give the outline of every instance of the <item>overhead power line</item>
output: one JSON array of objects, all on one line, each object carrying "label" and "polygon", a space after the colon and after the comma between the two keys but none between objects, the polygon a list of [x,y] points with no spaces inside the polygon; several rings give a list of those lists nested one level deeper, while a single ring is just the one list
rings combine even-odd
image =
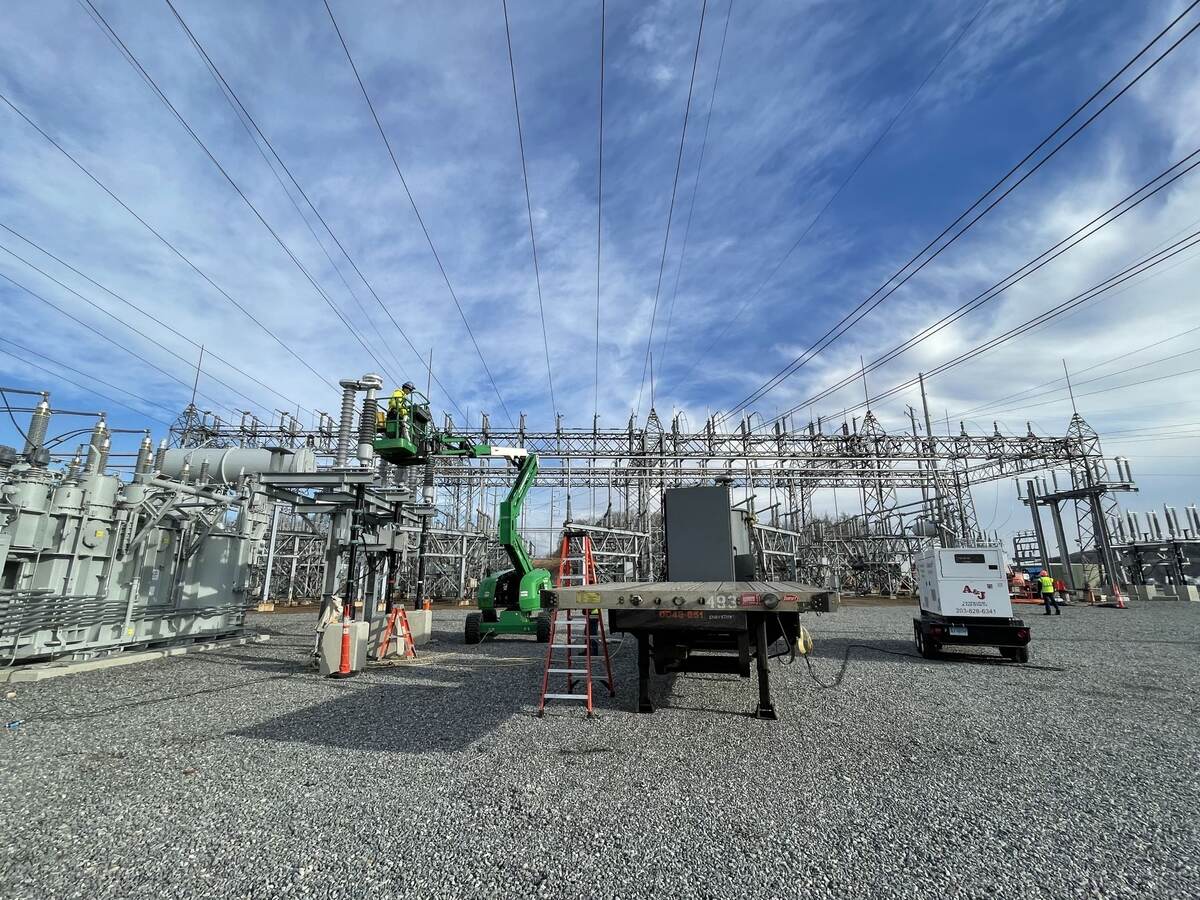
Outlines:
[{"label": "overhead power line", "polygon": [[64,381],[87,393],[112,402],[139,415],[169,427],[171,422],[149,414],[106,394],[96,391],[94,387],[84,385],[36,363],[27,357],[36,357],[68,371],[73,372],[92,382],[110,387],[149,406],[162,410],[173,416],[175,411],[163,404],[137,394],[105,380],[68,365],[43,353],[24,346],[8,338],[0,337],[0,343],[6,344],[24,353],[25,357],[0,347],[0,351],[20,361],[24,364],[44,372],[56,379]]},{"label": "overhead power line", "polygon": [[[1066,378],[1060,377],[979,405],[957,414],[956,417],[974,415],[1011,402],[1044,395],[1054,391],[1041,391],[1040,389],[1065,383]],[[1082,374],[1141,353],[1200,330],[1200,325],[1126,352],[1119,355],[1077,370],[1072,370],[1072,376]],[[1163,361],[1175,358],[1184,354],[1173,354],[1132,368],[1139,368],[1146,365],[1153,365]],[[1123,369],[1110,374],[1119,374],[1131,369]],[[1197,352],[1200,348],[1196,348],[1183,353]],[[1106,378],[1112,375],[1099,376]]]},{"label": "overhead power line", "polygon": [[530,194],[522,125],[519,104],[509,19],[506,0],[502,0],[507,48],[512,83],[514,107],[527,212],[540,320],[543,340],[552,412],[557,414],[558,408],[555,396],[550,354],[546,324]]},{"label": "overhead power line", "polygon": [[[259,151],[266,159],[259,142],[265,147],[346,260],[414,355],[422,369],[426,364],[425,359],[373,286],[315,204],[298,181],[234,89],[170,0],[165,0],[178,22],[248,133],[253,128],[251,137]],[[357,300],[357,296],[303,214],[299,213],[350,294]],[[465,420],[465,414],[451,393],[434,373],[428,373],[451,405]],[[268,159],[268,165],[294,205],[298,206]],[[376,332],[384,346],[389,345],[376,328]],[[374,327],[374,323],[363,309],[364,318]],[[403,375],[404,366],[392,355]]]},{"label": "overhead power line", "polygon": [[102,32],[107,34],[124,57],[163,103],[233,189],[326,304],[382,371],[394,380],[386,367],[354,326],[333,301],[257,207],[249,198],[162,90],[145,68],[90,0],[78,0],[81,6],[90,11],[95,22]]},{"label": "overhead power line", "polygon": [[692,364],[682,380],[686,382],[701,360],[708,358],[711,351],[720,342],[750,305],[757,299],[795,252],[804,242],[894,128],[974,25],[991,1],[984,0],[952,40],[919,84],[907,97],[873,141],[850,169],[833,192],[780,259],[773,265],[755,289],[743,300],[702,352],[696,355]]},{"label": "overhead power line", "polygon": [[[116,299],[198,349],[202,346],[192,338],[103,284],[97,281],[35,241],[15,230],[11,226],[0,222],[0,228],[64,267],[83,279]],[[215,353],[207,348],[205,356],[209,356],[288,403],[290,407],[297,407],[303,411],[311,413],[312,411]],[[234,391],[240,396],[250,399],[247,395]]]},{"label": "overhead power line", "polygon": [[666,360],[670,341],[674,307],[677,298],[683,265],[686,255],[706,151],[712,117],[722,66],[728,32],[732,14],[733,0],[730,0],[716,65],[713,83],[697,165],[695,179],[688,212],[671,299],[668,308],[668,316],[660,355],[662,359]]},{"label": "overhead power line", "polygon": [[[80,319],[35,291],[10,276],[0,273],[0,278],[10,283],[103,340],[169,379],[179,384],[190,391],[192,386],[189,382],[182,380],[125,345],[106,335],[94,326]],[[224,409],[236,412],[232,408],[205,394],[199,394]]]},{"label": "overhead power line", "polygon": [[1060,256],[1092,237],[1200,165],[1200,147],[1193,151],[1049,248],[970,300],[948,313],[861,368],[798,404],[800,408],[811,406],[864,377],[866,373],[880,368],[932,337],[970,313],[995,299]]},{"label": "overhead power line", "polygon": [[[801,354],[765,383],[719,418],[723,421],[760,399],[801,368],[892,295],[936,258],[1072,141],[1114,103],[1172,52],[1200,26],[1200,22],[1196,23],[1095,111],[1067,136],[965,224],[958,226],[1021,169],[1127,71],[1200,2],[1194,1],[1064,120],[1045,138],[920,251]],[[957,227],[957,232],[943,241]]]},{"label": "overhead power line", "polygon": [[650,363],[651,350],[666,258],[687,130],[704,23],[707,9],[707,0],[702,0],[702,6],[694,53],[687,98],[675,168],[661,258],[653,304],[651,312],[650,323],[635,416],[639,414],[646,378]]},{"label": "overhead power line", "polygon": [[[0,245],[0,250],[22,263],[109,318],[122,327],[132,332],[169,355],[177,359],[190,369],[196,368],[196,362],[186,358],[77,291],[65,283],[5,246]],[[270,409],[232,386],[209,373],[205,373],[215,383],[261,409]],[[214,398],[201,394],[214,402],[218,402]],[[182,382],[186,387],[187,381]]]},{"label": "overhead power line", "polygon": [[[1178,372],[1166,374],[1125,384],[1115,385],[1093,391],[1080,393],[1074,392],[1074,398],[1094,396],[1128,388],[1162,381],[1193,374],[1200,373],[1200,368],[1194,368]],[[1068,396],[1035,402],[1022,402],[1020,406],[993,411],[989,415],[1001,415],[1005,413],[1072,401],[1072,397]],[[1079,384],[1089,384],[1132,371],[1157,363],[1149,363],[1116,372],[1106,376],[1085,381]],[[1057,391],[1048,391],[1047,393],[1057,393]],[[1177,357],[1186,354],[1176,354]],[[1187,353],[1197,352],[1193,350]]]},{"label": "overhead power line", "polygon": [[336,386],[322,375],[284,341],[250,312],[247,308],[221,287],[205,272],[196,265],[160,232],[129,206],[114,192],[6,96],[0,92],[0,100],[17,114],[123,209],[222,296],[310,372],[333,390],[337,390]]},{"label": "overhead power line", "polygon": [[511,426],[516,426],[481,350],[462,306],[451,283],[447,272],[400,167],[396,156],[346,41],[338,24],[328,0],[323,0],[326,10],[367,105],[416,218],[448,290],[495,394]]},{"label": "overhead power line", "polygon": [[[1200,245],[1200,229],[1148,258],[1135,263],[1092,287],[1054,306],[924,373],[926,380],[967,362],[973,361],[979,356],[1025,333],[1031,328],[1052,320],[1139,276],[1174,257]],[[847,408],[847,411],[857,410],[902,392],[917,385],[919,379],[913,378],[870,397],[868,401]],[[797,406],[787,410],[783,415],[792,414],[804,407]]]},{"label": "overhead power line", "polygon": [[595,348],[594,367],[594,404],[593,423],[597,422],[598,412],[599,359],[600,316],[601,312],[601,246],[602,224],[604,118],[605,52],[606,1],[601,0],[599,92],[598,165],[597,196],[596,263]]}]

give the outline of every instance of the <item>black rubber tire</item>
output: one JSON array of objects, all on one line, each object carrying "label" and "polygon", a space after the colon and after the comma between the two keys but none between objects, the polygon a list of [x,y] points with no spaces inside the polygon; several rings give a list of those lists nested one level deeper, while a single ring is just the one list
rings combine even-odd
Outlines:
[{"label": "black rubber tire", "polygon": [[481,613],[471,613],[466,618],[464,629],[464,640],[466,644],[471,645],[480,643],[482,639],[481,630]]},{"label": "black rubber tire", "polygon": [[1028,663],[1031,655],[1028,647],[1019,647],[1021,648],[1016,648],[1013,657],[1015,662],[1023,664]]},{"label": "black rubber tire", "polygon": [[915,628],[917,650],[923,658],[930,659],[938,658],[939,653],[939,647],[934,643],[918,628]]},{"label": "black rubber tire", "polygon": [[488,623],[494,623],[498,621],[498,612],[493,608],[491,609],[482,610],[482,621]]},{"label": "black rubber tire", "polygon": [[536,621],[536,639],[538,643],[547,643],[550,638],[550,621],[549,616],[543,613],[538,615]]}]

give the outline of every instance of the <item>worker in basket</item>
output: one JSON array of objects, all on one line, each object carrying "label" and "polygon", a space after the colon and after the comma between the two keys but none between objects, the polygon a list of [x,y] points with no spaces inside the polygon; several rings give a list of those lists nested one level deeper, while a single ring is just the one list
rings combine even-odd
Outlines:
[{"label": "worker in basket", "polygon": [[408,424],[411,408],[411,396],[416,387],[410,382],[405,382],[402,387],[392,392],[388,405],[388,417],[397,422],[397,432],[400,437],[408,437]]},{"label": "worker in basket", "polygon": [[1042,570],[1039,575],[1038,582],[1044,606],[1044,615],[1050,615],[1052,606],[1055,615],[1061,615],[1061,611],[1056,596],[1054,579],[1050,577],[1046,570]]}]

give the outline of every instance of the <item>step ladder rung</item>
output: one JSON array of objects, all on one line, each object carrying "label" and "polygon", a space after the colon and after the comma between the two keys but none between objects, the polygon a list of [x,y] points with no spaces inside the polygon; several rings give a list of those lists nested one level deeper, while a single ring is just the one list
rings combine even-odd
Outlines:
[{"label": "step ladder rung", "polygon": [[553,644],[552,647],[556,649],[575,649],[582,650],[587,649],[587,645],[579,644]]},{"label": "step ladder rung", "polygon": [[584,669],[564,668],[551,668],[547,670],[552,674],[588,675],[588,670]]},{"label": "step ladder rung", "polygon": [[543,696],[548,700],[567,700],[582,701],[586,702],[588,698],[586,694],[547,693]]}]

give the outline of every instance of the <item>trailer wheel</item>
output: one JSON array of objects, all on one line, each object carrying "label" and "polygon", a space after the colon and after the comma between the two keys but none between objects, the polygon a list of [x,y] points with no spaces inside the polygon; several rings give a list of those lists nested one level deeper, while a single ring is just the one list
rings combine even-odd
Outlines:
[{"label": "trailer wheel", "polygon": [[547,643],[550,638],[550,620],[548,616],[544,614],[539,614],[536,620],[536,639],[538,643]]},{"label": "trailer wheel", "polygon": [[481,615],[478,613],[471,613],[466,618],[464,630],[464,640],[466,644],[479,644],[481,641]]},{"label": "trailer wheel", "polygon": [[915,630],[916,634],[916,646],[918,651],[923,658],[932,659],[938,657],[938,646],[930,640],[918,626]]},{"label": "trailer wheel", "polygon": [[1013,656],[1014,661],[1024,664],[1029,662],[1030,654],[1028,647],[1021,647],[1015,649]]}]

